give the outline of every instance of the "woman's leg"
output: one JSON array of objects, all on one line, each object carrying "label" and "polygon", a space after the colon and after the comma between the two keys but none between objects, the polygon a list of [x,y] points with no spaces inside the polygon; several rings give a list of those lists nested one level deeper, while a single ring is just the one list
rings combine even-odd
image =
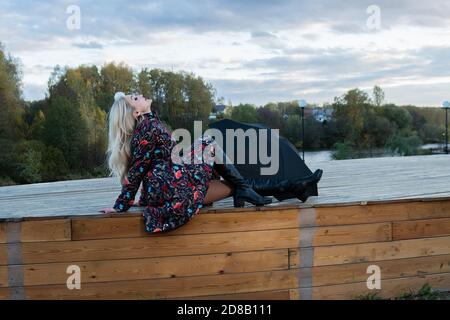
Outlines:
[{"label": "woman's leg", "polygon": [[225,198],[230,197],[233,193],[233,188],[227,183],[223,181],[215,180],[211,180],[205,197],[203,203],[206,204],[221,200]]}]

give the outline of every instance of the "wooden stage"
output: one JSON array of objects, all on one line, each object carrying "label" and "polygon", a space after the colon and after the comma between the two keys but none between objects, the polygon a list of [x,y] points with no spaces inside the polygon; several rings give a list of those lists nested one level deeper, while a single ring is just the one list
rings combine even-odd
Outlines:
[{"label": "wooden stage", "polygon": [[[291,199],[262,207],[233,208],[229,199],[215,203],[212,207],[206,207],[186,225],[167,234],[151,235],[145,234],[139,208],[132,208],[128,213],[104,215],[97,212],[100,208],[111,207],[120,190],[118,183],[111,178],[68,181],[4,187],[0,188],[0,299],[168,299],[187,298],[210,299],[349,299],[375,292],[387,297],[418,289],[426,282],[436,289],[450,290],[450,155],[445,155],[347,160],[307,163],[312,171],[319,168],[324,170],[317,197],[310,197],[306,203]],[[381,272],[381,290],[368,290],[367,285],[367,267],[377,265]],[[66,283],[68,278],[67,267],[77,265],[81,272],[81,289],[68,290]]]}]

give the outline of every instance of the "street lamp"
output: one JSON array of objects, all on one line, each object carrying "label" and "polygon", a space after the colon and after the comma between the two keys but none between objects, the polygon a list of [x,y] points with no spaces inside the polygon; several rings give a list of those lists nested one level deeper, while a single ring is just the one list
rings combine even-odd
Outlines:
[{"label": "street lamp", "polygon": [[302,157],[304,162],[305,162],[304,149],[305,140],[304,127],[304,109],[307,105],[307,103],[304,99],[300,99],[302,100],[299,100],[299,105],[301,109],[302,127]]},{"label": "street lamp", "polygon": [[446,119],[445,124],[446,128],[445,139],[445,150],[444,150],[447,155],[449,153],[448,144],[448,111],[450,107],[450,105],[449,101],[444,101],[442,105],[443,105],[443,109],[445,109],[446,115]]}]

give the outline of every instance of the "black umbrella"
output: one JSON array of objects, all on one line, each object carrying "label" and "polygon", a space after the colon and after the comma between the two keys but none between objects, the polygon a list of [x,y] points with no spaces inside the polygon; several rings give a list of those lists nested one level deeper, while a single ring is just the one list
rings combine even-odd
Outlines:
[{"label": "black umbrella", "polygon": [[[307,167],[294,145],[285,138],[278,135],[279,143],[278,161],[279,161],[278,171],[270,175],[261,175],[261,168],[268,168],[272,164],[262,164],[258,155],[255,164],[250,163],[249,151],[251,142],[254,148],[256,143],[258,152],[260,143],[260,129],[266,130],[267,136],[266,146],[268,151],[267,153],[269,157],[273,154],[272,151],[271,136],[276,137],[276,132],[266,126],[259,124],[250,124],[228,119],[224,119],[210,124],[209,127],[213,129],[217,129],[222,133],[223,141],[222,149],[229,156],[233,163],[244,178],[260,178],[262,177],[277,180],[304,178],[311,175],[312,171]],[[256,136],[257,142],[247,138],[245,141],[234,139],[234,157],[230,154],[230,150],[227,151],[227,139],[226,130],[231,128],[232,130],[241,129],[245,131],[253,128],[256,132]],[[317,184],[315,183],[308,186],[305,192],[300,195],[289,193],[278,194],[274,195],[279,201],[296,197],[304,201],[310,196],[318,196]],[[237,158],[238,143],[244,143],[245,159],[245,163],[238,163]],[[272,161],[274,161],[274,155]]]}]

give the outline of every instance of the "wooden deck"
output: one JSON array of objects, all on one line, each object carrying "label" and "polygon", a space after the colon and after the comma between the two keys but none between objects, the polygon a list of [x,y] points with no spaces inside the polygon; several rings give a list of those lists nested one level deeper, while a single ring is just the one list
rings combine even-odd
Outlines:
[{"label": "wooden deck", "polygon": [[[442,197],[450,197],[450,155],[435,155],[431,156],[421,156],[361,159],[307,163],[312,171],[319,168],[325,170],[319,185],[319,197],[310,197],[305,204],[296,199],[273,203],[269,207],[277,207],[281,205],[292,205],[298,207],[306,207],[336,204],[346,204],[376,201],[388,201],[402,199],[424,199]],[[112,206],[120,191],[120,185],[112,178],[79,180],[0,187],[0,219],[11,218],[86,215],[96,214],[98,209]],[[213,209],[223,209],[232,207],[231,198],[214,203]],[[131,208],[129,212],[138,212],[139,208]]]},{"label": "wooden deck", "polygon": [[[185,226],[166,234],[151,235],[145,234],[139,208],[123,214],[102,215],[97,212],[97,208],[110,207],[118,194],[120,188],[112,179],[95,179],[16,186],[0,188],[0,299],[252,299],[350,299],[373,291],[367,288],[368,266],[375,265],[381,269],[381,290],[374,290],[386,297],[418,289],[425,283],[442,290],[450,290],[450,157],[446,155],[416,157],[361,159],[308,164],[311,169],[322,168],[324,172],[319,188],[319,197],[310,197],[306,203],[295,200],[274,203],[265,207],[232,208],[229,201],[220,201],[210,208],[204,208]],[[69,290],[66,285],[68,275],[65,270],[71,265],[78,265],[81,271],[81,290]]]}]

